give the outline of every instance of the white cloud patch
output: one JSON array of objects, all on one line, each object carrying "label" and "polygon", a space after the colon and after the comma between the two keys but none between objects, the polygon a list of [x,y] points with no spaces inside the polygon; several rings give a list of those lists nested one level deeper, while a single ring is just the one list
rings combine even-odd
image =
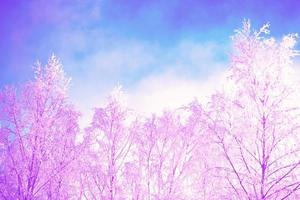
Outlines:
[{"label": "white cloud patch", "polygon": [[152,75],[146,78],[141,81],[134,87],[128,92],[128,100],[129,106],[137,110],[137,112],[142,113],[148,115],[152,113],[159,113],[167,109],[175,109],[181,106],[186,105],[192,101],[197,98],[201,102],[205,104],[209,99],[210,95],[217,89],[221,87],[221,83],[225,73],[221,72],[217,72],[208,77],[204,79],[200,79],[196,80],[184,78],[179,74],[174,73],[170,72],[166,72],[166,73],[158,75]]}]

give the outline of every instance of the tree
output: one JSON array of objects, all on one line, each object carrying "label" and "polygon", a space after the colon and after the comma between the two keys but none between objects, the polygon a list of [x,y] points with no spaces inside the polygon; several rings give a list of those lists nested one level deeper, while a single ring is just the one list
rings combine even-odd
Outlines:
[{"label": "tree", "polygon": [[67,93],[69,81],[66,77],[63,71],[60,63],[56,57],[52,56],[49,60],[48,64],[44,68],[38,63],[35,69],[35,79],[19,87],[6,87],[0,93],[0,144],[1,148],[0,175],[0,193],[1,199],[18,199],[22,200],[41,199],[63,199],[68,198],[70,185],[66,179],[69,165],[75,158],[76,153],[75,138],[78,131],[78,121],[79,114],[67,100]]},{"label": "tree", "polygon": [[[201,128],[198,127],[199,123],[197,119],[185,112],[166,111],[160,116],[153,115],[153,116],[139,122],[138,131],[134,136],[135,158],[134,162],[130,163],[130,169],[128,173],[137,171],[132,177],[132,181],[136,189],[138,185],[139,197],[141,198],[132,198],[135,199],[146,199],[150,200],[155,199],[191,199],[195,197],[192,190],[192,186],[196,172],[193,168],[198,162],[203,163],[196,159],[195,153],[200,143],[201,135]],[[187,119],[184,119],[183,114],[188,115]]]},{"label": "tree", "polygon": [[286,35],[281,42],[263,36],[269,33],[268,25],[263,26],[258,32],[251,31],[249,21],[245,21],[242,29],[237,31],[233,39],[234,50],[231,60],[230,76],[226,84],[227,89],[212,96],[209,110],[207,117],[208,131],[213,135],[215,143],[222,154],[222,159],[212,167],[217,170],[220,181],[224,180],[223,194],[231,194],[226,198],[235,199],[257,199],[261,200],[274,199],[299,199],[300,179],[300,154],[299,131],[300,125],[299,106],[295,104],[297,91],[294,85],[292,73],[291,60],[298,52],[294,50],[296,34]]},{"label": "tree", "polygon": [[87,144],[88,144],[82,161],[83,167],[81,171],[81,195],[88,199],[107,199],[112,200],[119,199],[123,199],[122,176],[122,172],[124,168],[124,163],[127,161],[132,143],[131,132],[130,126],[128,121],[129,113],[128,109],[123,105],[121,88],[116,88],[109,97],[106,106],[100,108],[96,108],[91,126],[86,131],[86,135],[85,139]]}]

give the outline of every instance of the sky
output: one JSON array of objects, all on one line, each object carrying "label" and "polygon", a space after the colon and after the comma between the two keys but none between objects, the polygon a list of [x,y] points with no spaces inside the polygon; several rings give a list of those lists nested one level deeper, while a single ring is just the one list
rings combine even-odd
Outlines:
[{"label": "sky", "polygon": [[111,90],[120,84],[128,95],[128,101],[131,107],[146,113],[174,107],[189,102],[195,97],[205,99],[219,81],[228,65],[231,48],[231,38],[235,29],[240,28],[244,19],[250,19],[254,28],[258,28],[267,23],[271,23],[271,36],[278,37],[290,33],[300,33],[300,0],[294,0],[277,1],[271,0],[244,0],[240,1],[228,0],[159,0],[29,0],[0,0],[0,87],[9,84],[19,84],[33,77],[32,66],[38,60],[45,64],[52,53],[59,57],[68,76],[72,77],[72,84],[70,90],[70,98],[83,113],[91,113],[91,108],[101,105]]}]

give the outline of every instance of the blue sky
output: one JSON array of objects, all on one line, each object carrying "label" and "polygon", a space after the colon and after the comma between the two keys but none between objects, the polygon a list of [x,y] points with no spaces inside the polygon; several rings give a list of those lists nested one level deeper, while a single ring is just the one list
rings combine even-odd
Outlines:
[{"label": "blue sky", "polygon": [[230,37],[235,29],[241,26],[243,19],[250,19],[254,27],[258,28],[266,22],[271,23],[271,34],[276,37],[291,33],[300,33],[300,1],[248,0],[241,1],[227,0],[171,0],[167,1],[147,0],[51,0],[2,0],[0,4],[0,86],[20,83],[32,77],[32,65],[39,59],[43,64],[53,52],[60,58],[68,75],[72,77],[71,97],[82,110],[101,102],[111,89],[118,84],[123,85],[124,90],[130,94],[132,99],[140,99],[147,101],[156,95],[168,100],[167,96],[174,95],[176,88],[180,92],[190,91],[186,96],[191,97],[198,89],[200,96],[208,87],[209,81],[216,81],[217,74],[226,70],[230,51]]}]

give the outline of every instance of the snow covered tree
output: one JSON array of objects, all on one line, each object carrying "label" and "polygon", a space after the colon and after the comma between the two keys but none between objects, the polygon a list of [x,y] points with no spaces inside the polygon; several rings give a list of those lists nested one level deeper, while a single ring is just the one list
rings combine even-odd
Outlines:
[{"label": "snow covered tree", "polygon": [[64,199],[68,198],[68,191],[69,185],[66,178],[69,165],[75,158],[76,154],[75,141],[75,137],[78,131],[78,126],[77,121],[79,114],[67,100],[67,92],[69,81],[63,72],[61,64],[55,56],[52,56],[47,64],[44,68],[38,63],[35,69],[35,79],[19,87],[5,87],[0,93],[0,142],[1,150],[0,173],[0,195],[1,199],[18,199],[22,200],[43,199]]},{"label": "snow covered tree", "polygon": [[123,105],[122,96],[122,92],[120,88],[116,88],[109,97],[106,106],[97,109],[96,107],[91,127],[87,128],[85,139],[88,145],[82,158],[83,161],[81,167],[81,197],[88,199],[108,199],[110,200],[123,199],[122,178],[122,172],[124,168],[124,164],[128,157],[132,143],[130,127],[128,120],[129,112],[127,108]]},{"label": "snow covered tree", "polygon": [[200,169],[192,171],[197,162],[203,163],[201,160],[196,160],[195,154],[201,139],[201,130],[198,126],[200,122],[191,116],[190,116],[185,119],[183,113],[188,114],[184,112],[179,113],[175,111],[166,111],[160,116],[153,115],[153,116],[140,121],[138,132],[134,134],[135,160],[130,166],[131,172],[136,172],[132,181],[138,189],[140,199],[146,199],[150,200],[155,199],[192,199],[192,194],[191,189],[196,172]]},{"label": "snow covered tree", "polygon": [[245,21],[242,29],[237,31],[233,39],[233,46],[234,50],[231,59],[230,75],[225,83],[224,90],[212,96],[210,107],[207,117],[208,131],[214,135],[214,141],[222,154],[222,158],[214,166],[220,181],[225,184],[220,192],[228,196],[222,199],[257,199],[261,200],[274,199],[299,199],[300,179],[300,148],[299,137],[300,125],[298,96],[300,91],[295,87],[296,83],[293,74],[292,59],[298,52],[294,49],[296,34],[291,34],[286,36],[279,42],[272,38],[264,36],[269,33],[268,25],[263,26],[259,31],[251,31],[249,21]]}]

